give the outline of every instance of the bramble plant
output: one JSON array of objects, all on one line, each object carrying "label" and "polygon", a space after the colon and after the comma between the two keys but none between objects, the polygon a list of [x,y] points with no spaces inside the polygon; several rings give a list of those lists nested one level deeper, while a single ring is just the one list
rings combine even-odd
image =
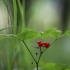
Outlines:
[{"label": "bramble plant", "polygon": [[[38,31],[32,30],[34,29],[25,28],[22,32],[16,35],[10,34],[0,34],[0,36],[11,37],[9,38],[14,38],[18,39],[23,42],[28,51],[32,57],[36,65],[36,69],[39,70],[39,63],[42,55],[46,50],[47,49],[50,47],[52,47],[50,46],[60,38],[63,37],[70,36],[70,30],[67,30],[63,35],[61,30],[57,30],[56,28],[52,28],[48,29],[45,31],[44,32]],[[35,48],[38,48],[40,53],[39,52],[39,56],[37,52],[36,55],[38,55],[38,59],[35,59],[32,53],[29,48],[25,42],[25,40],[30,39],[28,40],[34,39],[38,37],[42,38],[49,37],[50,36],[54,38],[56,39],[50,44],[49,42],[43,42],[39,40],[37,43],[38,47]],[[70,67],[66,65],[58,64],[54,64],[53,67],[54,65],[54,69],[52,70],[59,70],[55,68],[60,65],[61,66],[64,68],[61,70],[70,70]],[[46,69],[49,70],[51,69]],[[32,63],[33,65],[33,62]],[[43,70],[44,70],[44,69],[43,68]]]}]

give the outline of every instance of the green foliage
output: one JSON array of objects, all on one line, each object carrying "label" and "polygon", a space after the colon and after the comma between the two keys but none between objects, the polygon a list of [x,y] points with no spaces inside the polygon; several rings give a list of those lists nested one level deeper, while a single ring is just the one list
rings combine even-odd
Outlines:
[{"label": "green foliage", "polygon": [[43,68],[43,70],[55,70],[54,65],[55,67],[55,63],[47,63]]},{"label": "green foliage", "polygon": [[47,63],[43,68],[42,70],[70,70],[70,67],[66,65],[62,64],[51,63]]},{"label": "green foliage", "polygon": [[60,34],[63,32],[60,30],[55,29],[57,28],[51,28],[43,32],[34,30],[29,28],[25,28],[22,32],[16,35],[10,34],[9,35],[5,34],[0,34],[0,36],[2,36],[7,37],[5,36],[10,37],[15,37],[22,40],[30,39],[28,40],[33,39],[39,37],[43,38],[48,37],[52,37],[57,39],[61,37],[63,37],[70,36],[70,30],[66,31],[64,34]]},{"label": "green foliage", "polygon": [[62,31],[58,30],[53,30],[55,31],[51,32],[51,36],[55,38],[57,38],[61,37],[61,35]]},{"label": "green foliage", "polygon": [[56,64],[55,67],[55,69],[60,70],[70,70],[70,66],[68,66],[64,64]]},{"label": "green foliage", "polygon": [[70,30],[67,30],[64,34],[60,34],[63,32],[60,30],[55,29],[57,28],[51,28],[43,32],[34,30],[29,28],[25,28],[22,32],[16,35],[10,34],[0,34],[0,36],[5,37],[9,37],[10,38],[15,37],[22,40],[30,39],[28,40],[33,39],[39,37],[43,38],[48,37],[49,37],[49,36],[57,39],[61,37],[63,37],[70,36]]},{"label": "green foliage", "polygon": [[[25,28],[25,0],[22,0],[22,4],[20,0],[17,0],[17,6],[18,6],[18,9],[17,12],[18,12],[18,19],[20,19],[18,23],[19,24],[19,29],[18,30],[20,30],[18,32],[22,31],[23,28]],[[19,18],[19,17],[21,17]],[[18,20],[17,21],[18,21]]]},{"label": "green foliage", "polygon": [[51,36],[51,37],[55,38],[59,38],[61,36],[61,32],[63,31],[58,30],[55,28],[51,28],[47,30],[44,32],[39,32],[32,29],[26,28],[22,31],[22,32],[17,35],[17,37],[23,40],[29,39],[33,39],[37,37],[42,37],[43,38]]},{"label": "green foliage", "polygon": [[52,32],[56,30],[56,28],[49,28],[51,29],[47,29],[42,35],[42,37],[49,37],[50,36]]},{"label": "green foliage", "polygon": [[55,38],[59,38],[62,32],[63,31],[58,30],[55,28],[51,28],[47,30],[43,33],[43,37],[47,37],[51,36]]},{"label": "green foliage", "polygon": [[17,35],[17,38],[24,40],[29,39],[33,39],[41,35],[40,34],[40,33],[32,29],[26,28],[22,31],[22,32]]},{"label": "green foliage", "polygon": [[70,30],[68,30],[61,36],[65,37],[66,36],[70,36]]},{"label": "green foliage", "polygon": [[18,0],[13,0],[13,4],[14,12],[14,28],[13,31],[15,35],[17,31],[17,5],[16,1]]}]

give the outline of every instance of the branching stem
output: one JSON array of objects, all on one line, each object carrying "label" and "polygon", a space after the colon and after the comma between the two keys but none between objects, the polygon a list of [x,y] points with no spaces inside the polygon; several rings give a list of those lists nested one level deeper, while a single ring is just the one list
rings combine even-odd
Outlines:
[{"label": "branching stem", "polygon": [[36,64],[37,62],[34,57],[30,50],[26,44],[24,40],[22,40],[27,49],[34,60]]},{"label": "branching stem", "polygon": [[[50,46],[54,44],[53,43],[57,40],[59,39],[55,39]],[[46,49],[42,52],[44,53],[47,49]]]},{"label": "branching stem", "polygon": [[[40,46],[40,54],[37,62],[37,60],[36,60],[28,47],[25,42],[25,41],[20,39],[24,44],[32,57],[36,64],[37,70],[39,69],[38,64],[39,66],[39,62],[43,53],[47,50],[46,49],[43,51],[42,51]],[[57,40],[58,39],[54,40],[54,41],[51,45]]]}]

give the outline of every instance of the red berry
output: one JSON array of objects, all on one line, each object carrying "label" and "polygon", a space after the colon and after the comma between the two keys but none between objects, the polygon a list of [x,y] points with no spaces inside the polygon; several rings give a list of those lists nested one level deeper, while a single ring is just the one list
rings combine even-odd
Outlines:
[{"label": "red berry", "polygon": [[50,43],[47,43],[48,46],[50,46]]},{"label": "red berry", "polygon": [[44,48],[47,44],[47,42],[44,42],[43,44]]},{"label": "red berry", "polygon": [[39,47],[42,47],[43,45],[44,44],[40,41],[37,42],[37,43]]},{"label": "red berry", "polygon": [[40,44],[43,42],[39,41],[36,43]]},{"label": "red berry", "polygon": [[43,43],[43,47],[48,48],[49,48],[50,44],[51,43],[45,42]]}]

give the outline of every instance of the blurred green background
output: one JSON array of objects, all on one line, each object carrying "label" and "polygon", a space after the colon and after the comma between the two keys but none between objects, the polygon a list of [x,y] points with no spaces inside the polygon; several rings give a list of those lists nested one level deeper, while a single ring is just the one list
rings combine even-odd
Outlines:
[{"label": "blurred green background", "polygon": [[[44,31],[48,29],[48,28],[55,27],[60,30],[62,30],[63,34],[66,30],[70,29],[70,1],[68,0],[0,0],[0,34],[17,34],[21,32],[22,32],[23,29],[27,27],[30,28],[32,28],[38,31]],[[35,62],[34,64],[30,64],[34,61],[33,60],[31,57],[31,56],[22,42],[20,42],[20,41],[13,38],[12,39],[10,38],[4,38],[0,36],[0,70],[34,70],[35,66]],[[61,38],[58,40],[48,49],[47,50],[43,55],[40,62],[39,66],[42,67],[47,63],[51,63],[49,62],[56,63],[60,63],[70,65],[70,61],[69,63],[70,57],[70,37],[63,37],[65,38]],[[54,39],[49,37],[49,38],[42,39],[38,38],[37,38],[33,40],[29,40],[25,41],[35,58],[38,58],[35,55],[36,52],[38,52],[38,49],[34,48],[34,46],[37,46],[37,42],[38,40],[47,41],[51,43],[56,39]]]}]

